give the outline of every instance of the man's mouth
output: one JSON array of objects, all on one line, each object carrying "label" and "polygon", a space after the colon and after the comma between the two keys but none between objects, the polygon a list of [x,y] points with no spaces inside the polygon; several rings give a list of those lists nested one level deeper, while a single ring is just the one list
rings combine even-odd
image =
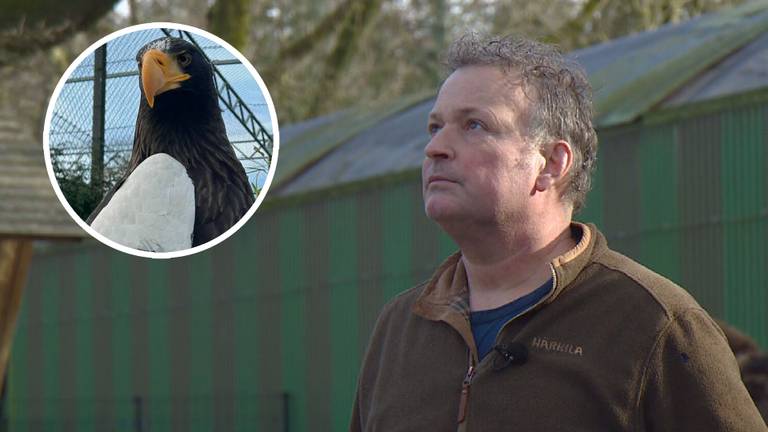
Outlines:
[{"label": "man's mouth", "polygon": [[434,183],[456,183],[455,181],[447,177],[442,176],[438,175],[433,175],[428,178],[427,184],[430,185]]}]

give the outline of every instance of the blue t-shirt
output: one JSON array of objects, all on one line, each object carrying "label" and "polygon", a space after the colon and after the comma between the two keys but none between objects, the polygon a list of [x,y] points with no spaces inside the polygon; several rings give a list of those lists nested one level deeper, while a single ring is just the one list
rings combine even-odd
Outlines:
[{"label": "blue t-shirt", "polygon": [[503,325],[515,316],[536,303],[544,297],[550,290],[552,286],[552,278],[532,292],[509,303],[500,307],[494,309],[472,312],[470,314],[470,323],[480,359],[484,358],[494,347],[496,338]]}]

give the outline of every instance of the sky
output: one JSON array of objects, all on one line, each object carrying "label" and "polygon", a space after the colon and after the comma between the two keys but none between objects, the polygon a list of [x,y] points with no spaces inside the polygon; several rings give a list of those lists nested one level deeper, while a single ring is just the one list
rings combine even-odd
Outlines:
[{"label": "sky", "polygon": [[119,14],[124,17],[128,17],[130,10],[128,0],[121,0],[113,9],[113,11]]}]

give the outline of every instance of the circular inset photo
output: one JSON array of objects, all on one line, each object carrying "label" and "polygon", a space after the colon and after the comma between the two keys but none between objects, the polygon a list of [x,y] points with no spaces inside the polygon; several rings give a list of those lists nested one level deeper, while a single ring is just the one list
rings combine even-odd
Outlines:
[{"label": "circular inset photo", "polygon": [[274,106],[264,83],[248,60],[229,44],[214,35],[194,27],[172,23],[150,23],[130,27],[111,34],[92,45],[70,65],[54,90],[46,115],[43,140],[47,170],[56,193],[70,216],[94,238],[125,253],[152,258],[171,258],[193,254],[218,244],[238,230],[254,213],[267,192],[275,171],[279,146],[279,132]]}]

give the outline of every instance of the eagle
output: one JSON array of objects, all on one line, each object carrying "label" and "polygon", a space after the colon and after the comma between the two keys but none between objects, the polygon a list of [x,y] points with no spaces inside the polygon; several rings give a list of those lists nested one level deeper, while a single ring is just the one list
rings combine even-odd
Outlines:
[{"label": "eagle", "polygon": [[87,222],[93,229],[115,242],[137,249],[155,252],[170,252],[197,246],[214,239],[238,222],[255,202],[248,179],[229,142],[218,102],[218,95],[213,78],[213,66],[197,47],[182,38],[164,37],[150,42],[139,50],[136,57],[139,71],[141,93],[131,156],[125,172],[90,215]]}]

